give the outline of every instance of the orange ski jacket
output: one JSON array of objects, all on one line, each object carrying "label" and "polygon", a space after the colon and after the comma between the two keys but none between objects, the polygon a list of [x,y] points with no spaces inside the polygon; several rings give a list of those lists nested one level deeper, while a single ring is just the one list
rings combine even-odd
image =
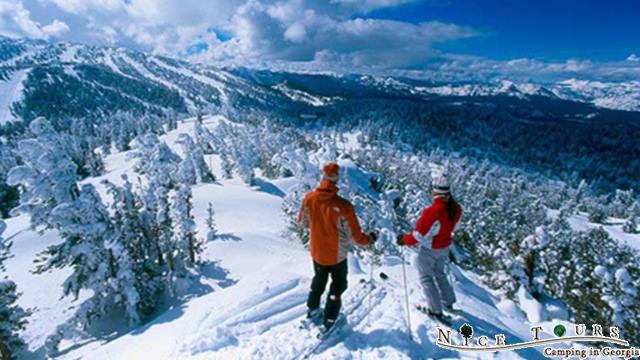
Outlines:
[{"label": "orange ski jacket", "polygon": [[313,260],[320,265],[330,266],[337,264],[346,259],[351,241],[363,246],[369,245],[370,241],[369,237],[362,233],[353,205],[346,200],[337,195],[338,189],[335,184],[324,179],[315,190],[306,194],[299,212],[298,220],[302,226],[310,228],[310,249]]}]

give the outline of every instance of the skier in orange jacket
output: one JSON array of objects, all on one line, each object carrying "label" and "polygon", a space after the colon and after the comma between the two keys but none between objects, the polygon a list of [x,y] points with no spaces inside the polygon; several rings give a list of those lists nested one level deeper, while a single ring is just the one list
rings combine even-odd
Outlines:
[{"label": "skier in orange jacket", "polygon": [[347,257],[350,245],[352,241],[361,246],[367,246],[376,239],[376,233],[363,234],[352,204],[338,195],[339,166],[334,163],[329,163],[323,169],[323,178],[319,186],[313,191],[306,194],[299,212],[298,219],[302,226],[310,228],[310,249],[314,267],[314,274],[307,302],[308,310],[307,317],[313,320],[319,320],[323,312],[318,308],[330,274],[332,280],[324,313],[324,325],[326,329],[331,328],[339,315],[341,304],[341,295],[347,288]]}]

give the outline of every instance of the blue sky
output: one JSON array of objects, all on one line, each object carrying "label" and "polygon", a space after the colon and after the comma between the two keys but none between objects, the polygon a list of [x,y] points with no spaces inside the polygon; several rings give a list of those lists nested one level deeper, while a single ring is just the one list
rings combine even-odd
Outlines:
[{"label": "blue sky", "polygon": [[435,47],[444,51],[469,54],[503,60],[522,57],[556,61],[577,58],[599,61],[612,61],[624,59],[633,53],[640,53],[640,1],[634,0],[583,1],[577,0],[538,0],[526,1],[504,0],[451,0],[442,2],[424,1],[376,10],[365,17],[406,21],[415,23],[434,20],[472,27],[481,32],[481,36],[439,44]]},{"label": "blue sky", "polygon": [[570,78],[607,81],[640,80],[640,0],[577,1],[473,0],[124,0],[0,0],[0,35],[123,47],[183,58],[190,61],[225,66],[244,66],[296,71],[385,74],[437,79],[490,80],[508,79],[545,82]]}]

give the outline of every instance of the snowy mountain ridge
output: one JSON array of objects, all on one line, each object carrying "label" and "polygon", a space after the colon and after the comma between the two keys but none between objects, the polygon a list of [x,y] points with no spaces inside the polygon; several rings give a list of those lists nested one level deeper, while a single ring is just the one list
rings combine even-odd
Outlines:
[{"label": "snowy mountain ridge", "polygon": [[[30,74],[35,67],[46,72],[53,81],[63,84],[77,81],[103,96],[112,97],[109,91],[112,87],[129,95],[128,100],[137,103],[130,106],[137,108],[168,109],[187,114],[211,107],[218,108],[240,103],[255,107],[265,103],[286,102],[317,107],[329,104],[328,97],[339,98],[336,94],[329,94],[318,85],[329,82],[345,88],[344,96],[357,96],[364,92],[386,96],[407,97],[429,100],[435,97],[458,97],[463,98],[509,96],[523,99],[538,96],[593,104],[598,107],[631,111],[640,111],[640,83],[636,81],[614,83],[569,79],[551,84],[521,83],[505,80],[488,83],[460,83],[442,84],[421,80],[397,78],[388,76],[308,74],[312,79],[308,87],[285,80],[298,75],[240,68],[227,69],[199,64],[118,48],[110,48],[60,42],[54,43],[24,39],[18,40],[0,37],[0,85],[7,89],[6,93],[10,94],[12,89],[25,90],[14,85],[24,83],[25,74],[16,71],[27,70]],[[1,123],[30,115],[12,105],[23,100],[19,96],[9,97],[3,93],[1,108],[4,112]],[[145,93],[135,93],[125,87],[121,88],[111,79],[123,78],[149,88]],[[157,99],[148,97],[150,91],[162,91],[178,94],[171,104],[162,103]],[[270,82],[267,88],[265,82]]]}]

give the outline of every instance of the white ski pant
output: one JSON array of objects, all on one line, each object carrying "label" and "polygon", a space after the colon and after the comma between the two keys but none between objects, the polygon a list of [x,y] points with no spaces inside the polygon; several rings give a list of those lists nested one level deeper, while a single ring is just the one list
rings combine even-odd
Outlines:
[{"label": "white ski pant", "polygon": [[431,311],[437,313],[442,313],[442,305],[453,305],[456,300],[453,289],[444,270],[449,260],[449,247],[442,249],[428,249],[424,247],[420,247],[417,261],[417,265],[420,277],[420,281]]}]

